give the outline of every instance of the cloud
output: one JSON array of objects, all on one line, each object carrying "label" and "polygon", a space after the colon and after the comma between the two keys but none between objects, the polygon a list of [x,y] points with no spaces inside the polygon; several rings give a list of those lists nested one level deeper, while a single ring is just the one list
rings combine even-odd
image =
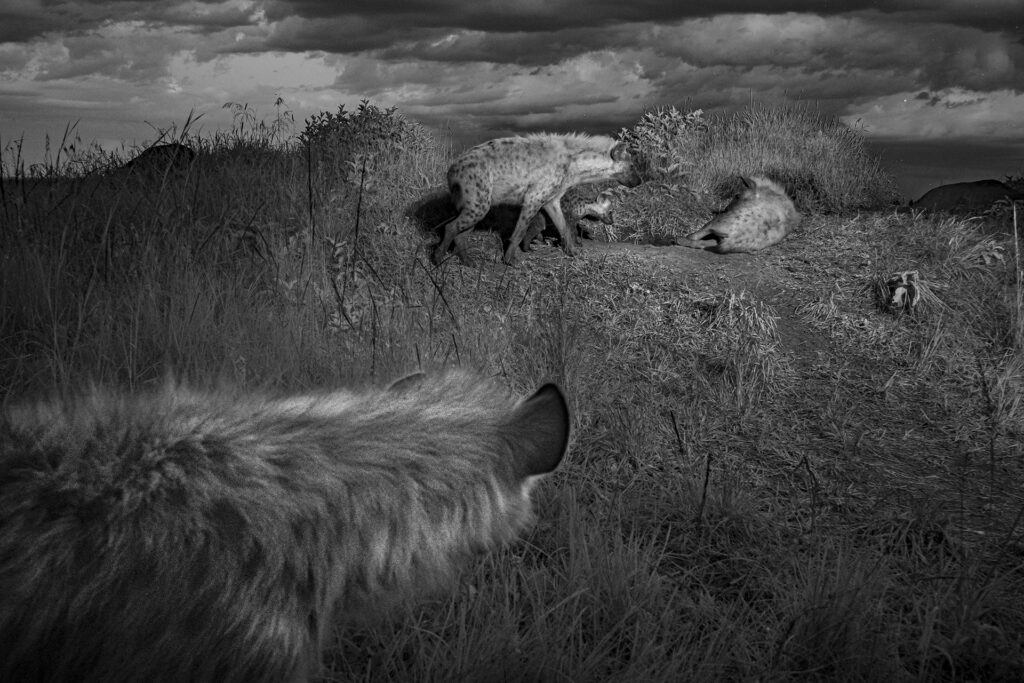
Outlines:
[{"label": "cloud", "polygon": [[395,33],[476,31],[491,33],[545,33],[566,29],[589,29],[639,22],[672,23],[691,19],[732,14],[777,14],[806,13],[826,17],[855,15],[866,12],[884,13],[903,25],[925,22],[945,23],[1005,33],[1019,40],[1024,29],[1024,4],[1016,0],[853,0],[825,3],[815,0],[694,0],[684,3],[667,0],[485,0],[468,3],[461,0],[324,0],[167,0],[159,3],[146,0],[5,0],[0,9],[0,42],[26,42],[52,32],[89,31],[114,18],[121,21],[141,21],[171,27],[190,27],[200,33],[254,25],[261,21],[275,23],[294,18],[308,25],[308,35],[294,35],[296,46],[319,37],[323,44],[308,49],[346,51],[330,39],[330,35],[316,30],[321,22],[339,29],[346,35],[345,25],[361,26],[361,44],[384,48]]},{"label": "cloud", "polygon": [[174,0],[4,0],[0,14],[0,66],[0,109],[5,131],[43,125],[29,112],[45,110],[48,124],[82,117],[84,127],[160,119],[170,111],[181,121],[192,107],[207,114],[202,123],[211,128],[231,123],[221,104],[230,101],[266,107],[279,93],[299,118],[369,98],[437,128],[451,128],[461,140],[533,129],[607,131],[632,123],[645,109],[668,104],[724,111],[754,100],[771,103],[811,102],[824,111],[867,122],[872,134],[912,137],[1021,134],[1019,99],[1024,62],[1021,0],[852,0],[847,2],[740,0],[673,2],[666,0],[526,0],[521,2],[440,0]]},{"label": "cloud", "polygon": [[5,0],[0,7],[0,43],[28,43],[41,38],[51,39],[57,34],[82,35],[101,30],[113,22],[140,23],[154,30],[162,28],[171,32],[193,32],[198,35],[216,31],[256,24],[262,16],[257,3],[250,0],[171,0],[160,2],[141,0],[58,0],[51,2],[36,0]]},{"label": "cloud", "polygon": [[851,108],[845,118],[851,123],[860,122],[873,137],[896,139],[911,139],[946,140],[953,138],[967,140],[1005,140],[1017,142],[1024,139],[1024,94],[1008,90],[981,92],[955,88],[945,90],[898,94],[880,97]]}]

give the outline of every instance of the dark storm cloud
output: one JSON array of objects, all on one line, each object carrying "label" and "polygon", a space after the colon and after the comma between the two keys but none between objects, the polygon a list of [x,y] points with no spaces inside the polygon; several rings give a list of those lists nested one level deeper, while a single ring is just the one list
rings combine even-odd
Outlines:
[{"label": "dark storm cloud", "polygon": [[90,33],[66,36],[62,42],[64,50],[55,58],[41,58],[40,63],[40,72],[36,80],[43,81],[69,79],[99,74],[129,83],[145,84],[154,82],[166,74],[167,66],[172,54],[183,47],[183,40],[172,33],[153,31],[138,27],[113,41],[109,37]]},{"label": "dark storm cloud", "polygon": [[205,33],[251,26],[257,21],[252,10],[235,6],[231,6],[219,1],[209,0],[209,2],[167,3],[155,2],[149,3],[151,10],[146,16],[146,21],[159,22],[172,27],[187,27]]},{"label": "dark storm cloud", "polygon": [[416,39],[433,34],[440,37],[443,33],[399,25],[390,25],[356,15],[324,18],[313,21],[291,17],[282,19],[274,23],[268,36],[239,47],[238,51],[252,52],[270,50],[293,51],[320,51],[335,54],[354,54]]},{"label": "dark storm cloud", "polygon": [[[734,66],[739,69],[774,66],[809,97],[818,97],[842,84],[870,86],[875,92],[888,93],[919,87],[1019,88],[1024,61],[1024,46],[1012,34],[987,32],[964,23],[958,25],[929,22],[908,23],[907,17],[916,11],[912,2],[883,4],[883,9],[829,17],[809,13],[727,14],[663,23],[647,22],[606,24],[610,17],[631,12],[609,4],[587,5],[586,12],[565,10],[565,5],[552,4],[573,19],[571,28],[549,25],[543,30],[511,30],[512,18],[495,31],[451,26],[472,26],[475,22],[455,12],[450,4],[421,2],[384,4],[361,15],[323,16],[313,21],[296,16],[277,22],[265,42],[262,38],[226,49],[245,50],[321,50],[335,54],[369,53],[384,61],[483,62],[537,67],[553,64],[598,50],[641,50],[637,65],[654,84],[697,77],[688,67]],[[977,26],[1005,0],[981,0],[965,6],[943,8],[932,2],[934,14],[970,15]],[[307,2],[299,7],[301,12],[327,14],[333,4]],[[406,26],[404,20],[430,13],[434,28]],[[764,9],[765,2],[735,3],[732,8]],[[488,10],[486,2],[472,10],[480,16]],[[700,14],[701,7],[686,6],[687,14]],[[807,3],[791,3],[772,7],[800,7]],[[589,20],[602,25],[584,26]],[[857,98],[859,91],[847,92]]]},{"label": "dark storm cloud", "polygon": [[887,12],[892,12],[898,18],[911,22],[945,23],[963,27],[973,27],[987,31],[1000,32],[1013,36],[1018,41],[1024,41],[1024,3],[1019,0],[899,0],[892,2],[883,2],[876,9]]},{"label": "dark storm cloud", "polygon": [[[1019,87],[1024,58],[1024,47],[1008,38],[976,29],[936,24],[907,25],[883,15],[874,13],[856,17],[835,17],[827,19],[813,15],[758,16],[754,15],[729,15],[699,20],[682,27],[653,26],[635,41],[649,51],[699,67],[733,66],[740,69],[770,66],[792,69],[797,83],[811,79],[832,80],[849,88],[856,84],[858,76],[873,72],[885,80],[870,83],[872,92],[898,92],[922,83],[933,89],[955,86],[976,88]],[[851,88],[849,95],[856,96],[859,91]]]},{"label": "dark storm cloud", "polygon": [[[416,59],[433,61],[456,62],[476,61],[539,66],[553,63],[599,49],[625,48],[635,44],[639,28],[630,31],[628,27],[617,26],[597,28],[571,28],[543,32],[487,33],[480,31],[464,31],[456,34],[436,31],[430,37],[404,42],[397,42],[374,53],[382,59]],[[626,33],[632,34],[628,39],[624,39]]]},{"label": "dark storm cloud", "polygon": [[133,21],[200,30],[216,30],[251,24],[253,18],[250,10],[218,0],[171,0],[167,2],[131,0],[45,0],[41,3],[33,0],[4,0],[0,6],[0,42],[25,42],[47,34],[66,32],[80,33],[90,31],[115,19],[119,21]]},{"label": "dark storm cloud", "polygon": [[[253,0],[249,2],[224,2],[220,0],[52,0],[40,3],[35,0],[5,0],[0,7],[0,41],[23,42],[48,33],[91,30],[110,20],[137,21],[209,31],[254,25],[260,12],[272,23],[281,22],[265,49],[319,50],[341,54],[370,49],[395,49],[395,37],[423,40],[457,30],[480,31],[495,35],[521,33],[551,33],[569,29],[575,34],[553,35],[547,43],[537,40],[531,42],[547,49],[534,50],[533,54],[545,54],[562,49],[566,55],[580,48],[576,35],[598,28],[638,22],[666,23],[729,14],[764,14],[807,13],[823,16],[847,15],[867,11],[886,14],[901,22],[940,22],[1007,33],[1020,40],[1024,34],[1024,3],[1019,0],[852,0],[845,2],[822,2],[818,0],[705,0],[684,3],[673,0],[641,0],[629,3],[618,0],[520,0],[516,1],[410,0]],[[454,60],[478,54],[466,44],[465,57],[456,52]],[[591,44],[599,44],[600,35],[590,35]],[[571,42],[559,47],[564,38]]]},{"label": "dark storm cloud", "polygon": [[82,13],[74,7],[69,7],[63,3],[55,3],[44,8],[31,0],[9,0],[0,5],[0,42],[25,42],[48,32],[62,31],[77,27]]},{"label": "dark storm cloud", "polygon": [[633,22],[669,22],[728,14],[767,14],[808,13],[826,17],[868,11],[883,13],[906,22],[933,21],[1014,34],[1019,38],[1024,34],[1024,3],[1019,0],[850,0],[843,2],[815,0],[705,0],[686,2],[671,0],[641,0],[630,2],[619,0],[535,0],[466,2],[462,0],[352,0],[341,3],[330,0],[271,0],[264,5],[268,19],[275,21],[288,17],[315,20],[360,19],[369,36],[386,33],[390,29],[409,27],[420,29],[465,29],[499,33],[556,31],[565,28],[588,28]]},{"label": "dark storm cloud", "polygon": [[410,41],[394,40],[388,48],[371,52],[375,58],[386,61],[436,62],[450,65],[474,61],[530,67],[536,70],[585,54],[606,51],[629,56],[626,60],[651,86],[658,101],[676,102],[696,94],[728,104],[747,91],[786,93],[799,99],[853,100],[923,88],[938,90],[951,87],[978,89],[1020,88],[1024,47],[1005,36],[983,32],[979,29],[937,24],[907,25],[889,15],[868,13],[827,19],[816,15],[726,15],[671,24],[630,24],[588,29],[565,29],[552,32],[490,33],[466,31]]}]

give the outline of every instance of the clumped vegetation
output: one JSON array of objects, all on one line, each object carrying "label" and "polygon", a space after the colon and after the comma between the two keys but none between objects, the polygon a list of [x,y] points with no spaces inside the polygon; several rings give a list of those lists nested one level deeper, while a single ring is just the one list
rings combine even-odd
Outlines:
[{"label": "clumped vegetation", "polygon": [[[885,680],[1016,681],[1024,679],[1024,450],[1024,303],[1015,241],[976,232],[969,221],[850,210],[889,204],[892,188],[853,132],[806,111],[757,107],[725,120],[667,109],[647,115],[623,136],[645,152],[649,182],[621,196],[617,210],[638,234],[687,232],[698,227],[717,187],[736,173],[792,174],[789,183],[805,182],[803,229],[770,251],[747,257],[722,257],[679,249],[676,262],[628,249],[587,249],[575,260],[543,250],[506,270],[493,237],[474,238],[489,257],[481,269],[429,265],[428,237],[407,216],[407,207],[442,183],[452,150],[397,113],[368,104],[311,118],[297,136],[284,109],[265,125],[249,107],[234,105],[235,129],[204,138],[184,128],[172,136],[199,151],[187,174],[120,178],[82,170],[83,160],[61,154],[31,179],[9,147],[0,184],[0,397],[7,401],[95,381],[131,388],[150,386],[171,372],[194,383],[297,389],[344,383],[384,383],[412,370],[456,363],[486,369],[522,393],[550,378],[562,383],[574,406],[574,438],[568,460],[540,492],[540,522],[525,543],[479,561],[455,595],[440,597],[385,625],[339,629],[328,658],[332,680],[537,681]],[[896,317],[877,308],[872,289],[894,272],[918,269],[930,304]]]},{"label": "clumped vegetation", "polygon": [[894,183],[868,151],[860,133],[837,119],[808,106],[777,107],[754,103],[731,115],[706,116],[700,108],[684,113],[671,105],[646,112],[633,128],[621,130],[620,137],[641,152],[647,183],[634,192],[632,210],[624,212],[625,221],[633,221],[632,240],[657,243],[667,237],[679,237],[690,231],[695,223],[709,220],[713,211],[722,209],[742,187],[739,176],[764,175],[782,184],[802,214],[839,213],[855,210],[888,208],[900,202]]}]

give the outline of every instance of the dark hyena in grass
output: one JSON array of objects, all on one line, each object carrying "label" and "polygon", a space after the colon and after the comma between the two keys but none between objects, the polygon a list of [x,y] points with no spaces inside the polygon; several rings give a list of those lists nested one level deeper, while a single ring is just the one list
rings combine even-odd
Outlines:
[{"label": "dark hyena in grass", "polygon": [[909,202],[912,208],[928,211],[941,211],[960,214],[981,213],[990,208],[998,201],[1004,199],[1012,201],[1024,200],[1024,194],[995,179],[987,179],[975,181],[950,184],[939,186],[928,191],[918,200]]},{"label": "dark hyena in grass", "polygon": [[721,253],[741,253],[758,251],[781,241],[800,221],[800,215],[783,187],[770,179],[759,176],[741,177],[745,188],[727,207],[723,212],[713,218],[699,230],[676,242],[681,245]]},{"label": "dark hyena in grass", "polygon": [[534,216],[543,209],[557,229],[566,253],[572,255],[575,251],[575,239],[571,238],[560,205],[563,194],[573,186],[613,179],[628,187],[636,187],[641,181],[632,157],[625,144],[606,136],[591,136],[580,134],[535,134],[525,136],[494,139],[472,148],[457,158],[448,171],[448,186],[459,214],[445,225],[444,235],[433,254],[434,264],[441,264],[454,241],[456,253],[464,263],[468,262],[463,235],[484,217],[492,206],[503,204],[521,207],[510,241],[504,252],[503,261],[510,265],[515,262],[520,245]]},{"label": "dark hyena in grass", "polygon": [[195,160],[195,153],[189,146],[179,143],[166,143],[152,146],[144,150],[134,158],[116,170],[116,173],[121,175],[128,174],[138,175],[143,174],[152,175],[168,173],[184,173]]},{"label": "dark hyena in grass", "polygon": [[8,407],[0,420],[0,681],[104,681],[272,682],[308,680],[317,674],[322,648],[335,623],[372,620],[384,609],[450,583],[467,558],[514,539],[532,522],[531,486],[560,463],[567,445],[570,416],[559,388],[548,384],[520,402],[490,381],[453,371],[435,378],[413,377],[385,391],[327,393],[279,398],[192,392],[172,385],[155,394],[131,397],[98,391],[79,399]]}]

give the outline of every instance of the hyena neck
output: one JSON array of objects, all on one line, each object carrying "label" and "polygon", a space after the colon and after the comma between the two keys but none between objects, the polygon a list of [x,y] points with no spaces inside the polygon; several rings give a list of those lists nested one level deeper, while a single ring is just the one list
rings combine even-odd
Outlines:
[{"label": "hyena neck", "polygon": [[588,184],[608,180],[613,176],[610,160],[593,158],[589,155],[574,161],[574,171],[573,176],[576,184]]}]

